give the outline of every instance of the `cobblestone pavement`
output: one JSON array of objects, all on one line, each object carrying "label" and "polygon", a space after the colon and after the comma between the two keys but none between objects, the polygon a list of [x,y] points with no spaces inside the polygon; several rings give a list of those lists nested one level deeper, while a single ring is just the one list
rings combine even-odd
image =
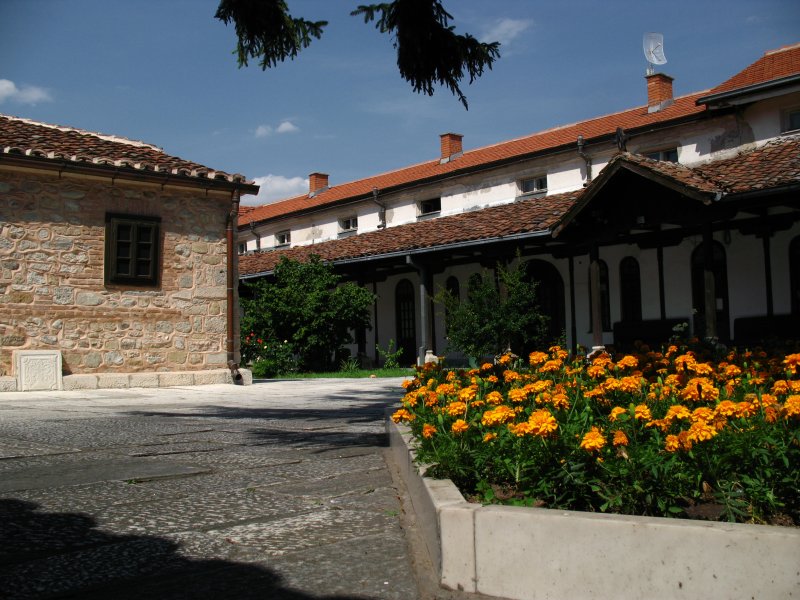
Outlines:
[{"label": "cobblestone pavement", "polygon": [[246,387],[218,385],[161,389],[94,390],[81,392],[7,393],[0,395],[0,599],[57,598],[105,599],[176,598],[399,599],[462,597],[436,588],[429,562],[408,526],[414,520],[402,511],[404,492],[386,465],[385,408],[400,399],[400,379],[346,380],[267,381]]}]

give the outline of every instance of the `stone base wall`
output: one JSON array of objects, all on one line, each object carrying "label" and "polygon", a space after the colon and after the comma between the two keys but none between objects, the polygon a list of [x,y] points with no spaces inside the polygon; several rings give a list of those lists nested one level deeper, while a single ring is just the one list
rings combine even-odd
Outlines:
[{"label": "stone base wall", "polygon": [[[205,191],[137,184],[0,171],[0,376],[13,376],[12,351],[23,349],[54,349],[62,351],[64,374],[126,373],[214,369],[226,366],[226,251],[225,228],[231,199],[226,194],[206,195]],[[158,286],[145,288],[104,283],[106,213],[160,217],[160,255],[161,271]]]}]

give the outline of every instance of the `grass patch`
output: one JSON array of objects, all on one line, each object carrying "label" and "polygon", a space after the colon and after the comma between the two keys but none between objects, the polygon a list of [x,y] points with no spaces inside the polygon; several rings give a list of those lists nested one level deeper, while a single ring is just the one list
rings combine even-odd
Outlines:
[{"label": "grass patch", "polygon": [[369,378],[374,375],[377,378],[408,377],[414,376],[415,372],[412,368],[394,368],[392,369],[361,369],[350,371],[314,372],[306,373],[291,373],[276,376],[275,379],[308,379],[331,378]]}]

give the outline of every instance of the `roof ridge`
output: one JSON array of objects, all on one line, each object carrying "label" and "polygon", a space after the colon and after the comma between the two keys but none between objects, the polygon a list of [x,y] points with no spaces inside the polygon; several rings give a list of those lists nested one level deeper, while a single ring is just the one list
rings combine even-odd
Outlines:
[{"label": "roof ridge", "polygon": [[74,127],[48,123],[26,118],[9,115],[0,114],[0,117],[2,117],[32,125],[56,129],[63,132],[74,132],[83,135],[90,135],[109,142],[118,143],[129,145],[136,147],[145,147],[163,153],[165,153],[163,148],[140,140],[134,140],[121,136],[86,130]]},{"label": "roof ridge", "polygon": [[764,56],[766,56],[794,49],[800,47],[800,42],[795,43],[787,45],[771,50],[765,51]]}]

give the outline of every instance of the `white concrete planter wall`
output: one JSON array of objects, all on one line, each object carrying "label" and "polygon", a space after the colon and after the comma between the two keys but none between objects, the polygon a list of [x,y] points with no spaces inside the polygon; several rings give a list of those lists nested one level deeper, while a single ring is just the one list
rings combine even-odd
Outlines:
[{"label": "white concrete planter wall", "polygon": [[408,430],[387,420],[392,452],[407,484],[417,518],[434,562],[438,566],[442,586],[517,600],[559,599],[731,599],[735,598],[776,599],[800,598],[800,529],[792,528],[576,512],[542,509],[468,504],[449,480],[433,480],[419,476]]}]

